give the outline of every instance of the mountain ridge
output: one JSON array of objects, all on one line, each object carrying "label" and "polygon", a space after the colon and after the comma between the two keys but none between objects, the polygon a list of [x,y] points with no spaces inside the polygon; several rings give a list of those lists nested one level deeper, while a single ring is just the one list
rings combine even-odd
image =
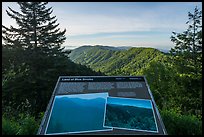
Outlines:
[{"label": "mountain ridge", "polygon": [[103,46],[83,46],[73,50],[69,55],[70,59],[74,62],[78,64],[86,65],[88,67],[96,71],[99,71],[104,73],[107,75],[136,75],[140,74],[141,70],[146,67],[148,67],[151,61],[165,58],[165,57],[164,53],[159,50],[154,48],[144,47],[132,47],[126,50],[110,50],[109,46],[108,48]]}]

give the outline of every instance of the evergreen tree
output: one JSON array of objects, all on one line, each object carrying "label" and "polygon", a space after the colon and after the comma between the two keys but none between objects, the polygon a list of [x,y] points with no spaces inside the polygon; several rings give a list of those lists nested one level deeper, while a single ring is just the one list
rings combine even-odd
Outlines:
[{"label": "evergreen tree", "polygon": [[185,23],[188,24],[188,29],[182,33],[179,33],[173,32],[173,35],[171,36],[171,40],[176,46],[170,51],[173,56],[173,60],[172,60],[175,65],[173,66],[177,67],[178,72],[175,78],[175,82],[177,85],[175,88],[176,94],[179,95],[175,97],[177,101],[175,102],[178,104],[182,104],[181,108],[183,112],[187,113],[188,112],[198,115],[200,115],[202,110],[202,85],[202,32],[202,11],[195,7],[194,12],[192,13],[188,12],[188,21]]},{"label": "evergreen tree", "polygon": [[173,48],[172,48],[170,52],[175,56],[175,60],[178,65],[179,63],[179,68],[181,68],[181,72],[184,73],[188,72],[187,73],[192,71],[196,73],[195,74],[201,73],[202,69],[201,66],[202,68],[202,11],[198,11],[200,10],[196,7],[193,14],[189,12],[188,14],[189,20],[185,23],[189,25],[187,30],[182,33],[171,32],[174,34],[171,36],[171,40],[176,46]]},{"label": "evergreen tree", "polygon": [[12,26],[9,28],[3,25],[2,24],[3,35],[3,39],[5,43],[4,47],[5,46],[9,47],[13,48],[12,47],[16,46],[16,43],[21,43],[17,45],[20,45],[22,48],[27,49],[33,49],[39,47],[47,49],[55,49],[53,50],[46,50],[48,51],[61,51],[62,49],[60,50],[60,45],[64,42],[66,38],[65,36],[66,28],[62,31],[58,28],[59,24],[60,23],[56,24],[57,21],[56,16],[50,16],[53,11],[51,7],[46,9],[46,4],[47,6],[48,2],[17,2],[20,7],[21,13],[16,11],[15,11],[9,7],[8,7],[10,11],[6,10],[8,16],[15,20],[18,26],[18,28],[16,28]]},{"label": "evergreen tree", "polygon": [[[19,109],[11,109],[14,110],[18,110],[27,111],[22,104],[27,100],[31,104],[31,108],[30,112],[33,114],[38,114],[38,112],[44,111],[46,107],[54,88],[57,78],[61,75],[75,75],[77,71],[79,76],[82,72],[78,72],[78,67],[75,71],[71,69],[77,66],[70,61],[65,53],[67,53],[70,51],[64,52],[60,46],[65,40],[65,34],[66,30],[62,31],[58,28],[59,24],[56,24],[57,21],[56,16],[51,17],[52,8],[46,8],[47,2],[17,2],[20,7],[20,12],[14,10],[8,7],[10,9],[6,11],[9,17],[10,17],[16,21],[17,27],[10,26],[9,28],[3,25],[2,26],[3,35],[2,36],[4,43],[2,46],[3,54],[3,58],[2,62],[3,66],[2,73],[3,75],[1,80],[5,82],[2,86],[3,94],[3,105],[5,109],[7,105],[8,106]],[[86,73],[92,73],[90,69]]]},{"label": "evergreen tree", "polygon": [[[9,17],[15,20],[18,26],[16,28],[12,26],[8,27],[2,25],[4,45],[3,43],[2,48],[3,54],[2,67],[3,65],[2,74],[2,106],[3,106],[2,110],[5,111],[9,110],[9,113],[15,114],[22,113],[29,113],[33,115],[37,116],[39,112],[45,111],[47,105],[53,91],[55,85],[59,76],[64,75],[96,75],[99,74],[84,66],[78,65],[70,61],[67,55],[71,51],[64,51],[60,46],[65,40],[65,34],[66,30],[62,31],[58,28],[59,24],[56,24],[57,21],[56,16],[51,17],[52,8],[46,8],[47,2],[17,2],[20,7],[20,12],[15,11],[9,7],[9,11],[6,11]],[[24,104],[30,104],[27,106]]]}]

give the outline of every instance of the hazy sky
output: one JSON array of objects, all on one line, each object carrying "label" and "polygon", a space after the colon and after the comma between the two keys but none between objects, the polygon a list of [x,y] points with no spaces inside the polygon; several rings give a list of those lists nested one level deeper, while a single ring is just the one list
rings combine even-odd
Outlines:
[{"label": "hazy sky", "polygon": [[[202,2],[50,2],[47,7],[53,7],[53,11],[52,15],[56,15],[61,29],[67,28],[66,37],[67,37],[66,42],[62,45],[67,46],[97,45],[118,46],[128,46],[151,47],[163,49],[169,49],[174,46],[170,39],[172,31],[182,32],[188,27],[185,23],[188,19],[187,15],[189,11],[192,13],[196,5],[198,8],[202,9]],[[11,25],[15,25],[15,21],[9,18],[6,13],[7,6],[9,6],[15,10],[19,10],[19,6],[14,2],[2,2],[2,23],[7,26]]]},{"label": "hazy sky", "polygon": [[108,97],[107,99],[107,103],[110,104],[124,105],[133,106],[147,108],[152,108],[152,106],[150,100],[144,100],[136,99],[124,98],[120,98]]}]

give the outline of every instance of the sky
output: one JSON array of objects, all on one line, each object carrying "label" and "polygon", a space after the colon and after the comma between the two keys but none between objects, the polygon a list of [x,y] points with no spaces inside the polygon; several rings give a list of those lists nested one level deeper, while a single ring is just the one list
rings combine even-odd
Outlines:
[{"label": "sky", "polygon": [[107,104],[110,104],[123,105],[133,106],[145,108],[152,108],[150,100],[143,100],[137,99],[123,98],[108,97],[107,102]]},{"label": "sky", "polygon": [[[170,36],[172,35],[172,31],[178,32],[182,32],[186,30],[188,26],[185,24],[188,19],[188,12],[193,12],[195,7],[198,6],[199,9],[202,9],[202,2],[49,2],[47,7],[52,7],[53,11],[52,16],[56,16],[58,20],[59,26],[62,30],[66,28],[66,40],[63,46],[70,48],[70,49],[85,45],[89,45],[120,46],[145,47],[151,47],[160,49],[168,50],[175,45],[170,41]],[[2,24],[6,26],[14,26],[16,25],[14,20],[9,18],[6,13],[6,10],[8,6],[17,11],[19,11],[19,7],[16,2],[2,2]]]}]

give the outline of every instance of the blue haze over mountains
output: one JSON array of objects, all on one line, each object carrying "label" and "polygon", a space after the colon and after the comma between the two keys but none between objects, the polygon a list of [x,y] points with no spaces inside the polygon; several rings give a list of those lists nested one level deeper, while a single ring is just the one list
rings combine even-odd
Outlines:
[{"label": "blue haze over mountains", "polygon": [[[117,46],[119,47],[111,46],[97,45],[95,45],[93,46],[100,47],[102,49],[112,50],[117,51],[123,50],[127,50],[134,47],[132,46]],[[73,50],[84,47],[89,48],[90,47],[94,47],[91,45],[84,45],[82,46],[65,46],[65,50]],[[164,53],[168,53],[170,51],[166,49],[156,48],[154,49],[158,49],[160,51]],[[134,48],[138,48],[140,47],[136,47]],[[144,46],[143,48],[145,48]]]}]

